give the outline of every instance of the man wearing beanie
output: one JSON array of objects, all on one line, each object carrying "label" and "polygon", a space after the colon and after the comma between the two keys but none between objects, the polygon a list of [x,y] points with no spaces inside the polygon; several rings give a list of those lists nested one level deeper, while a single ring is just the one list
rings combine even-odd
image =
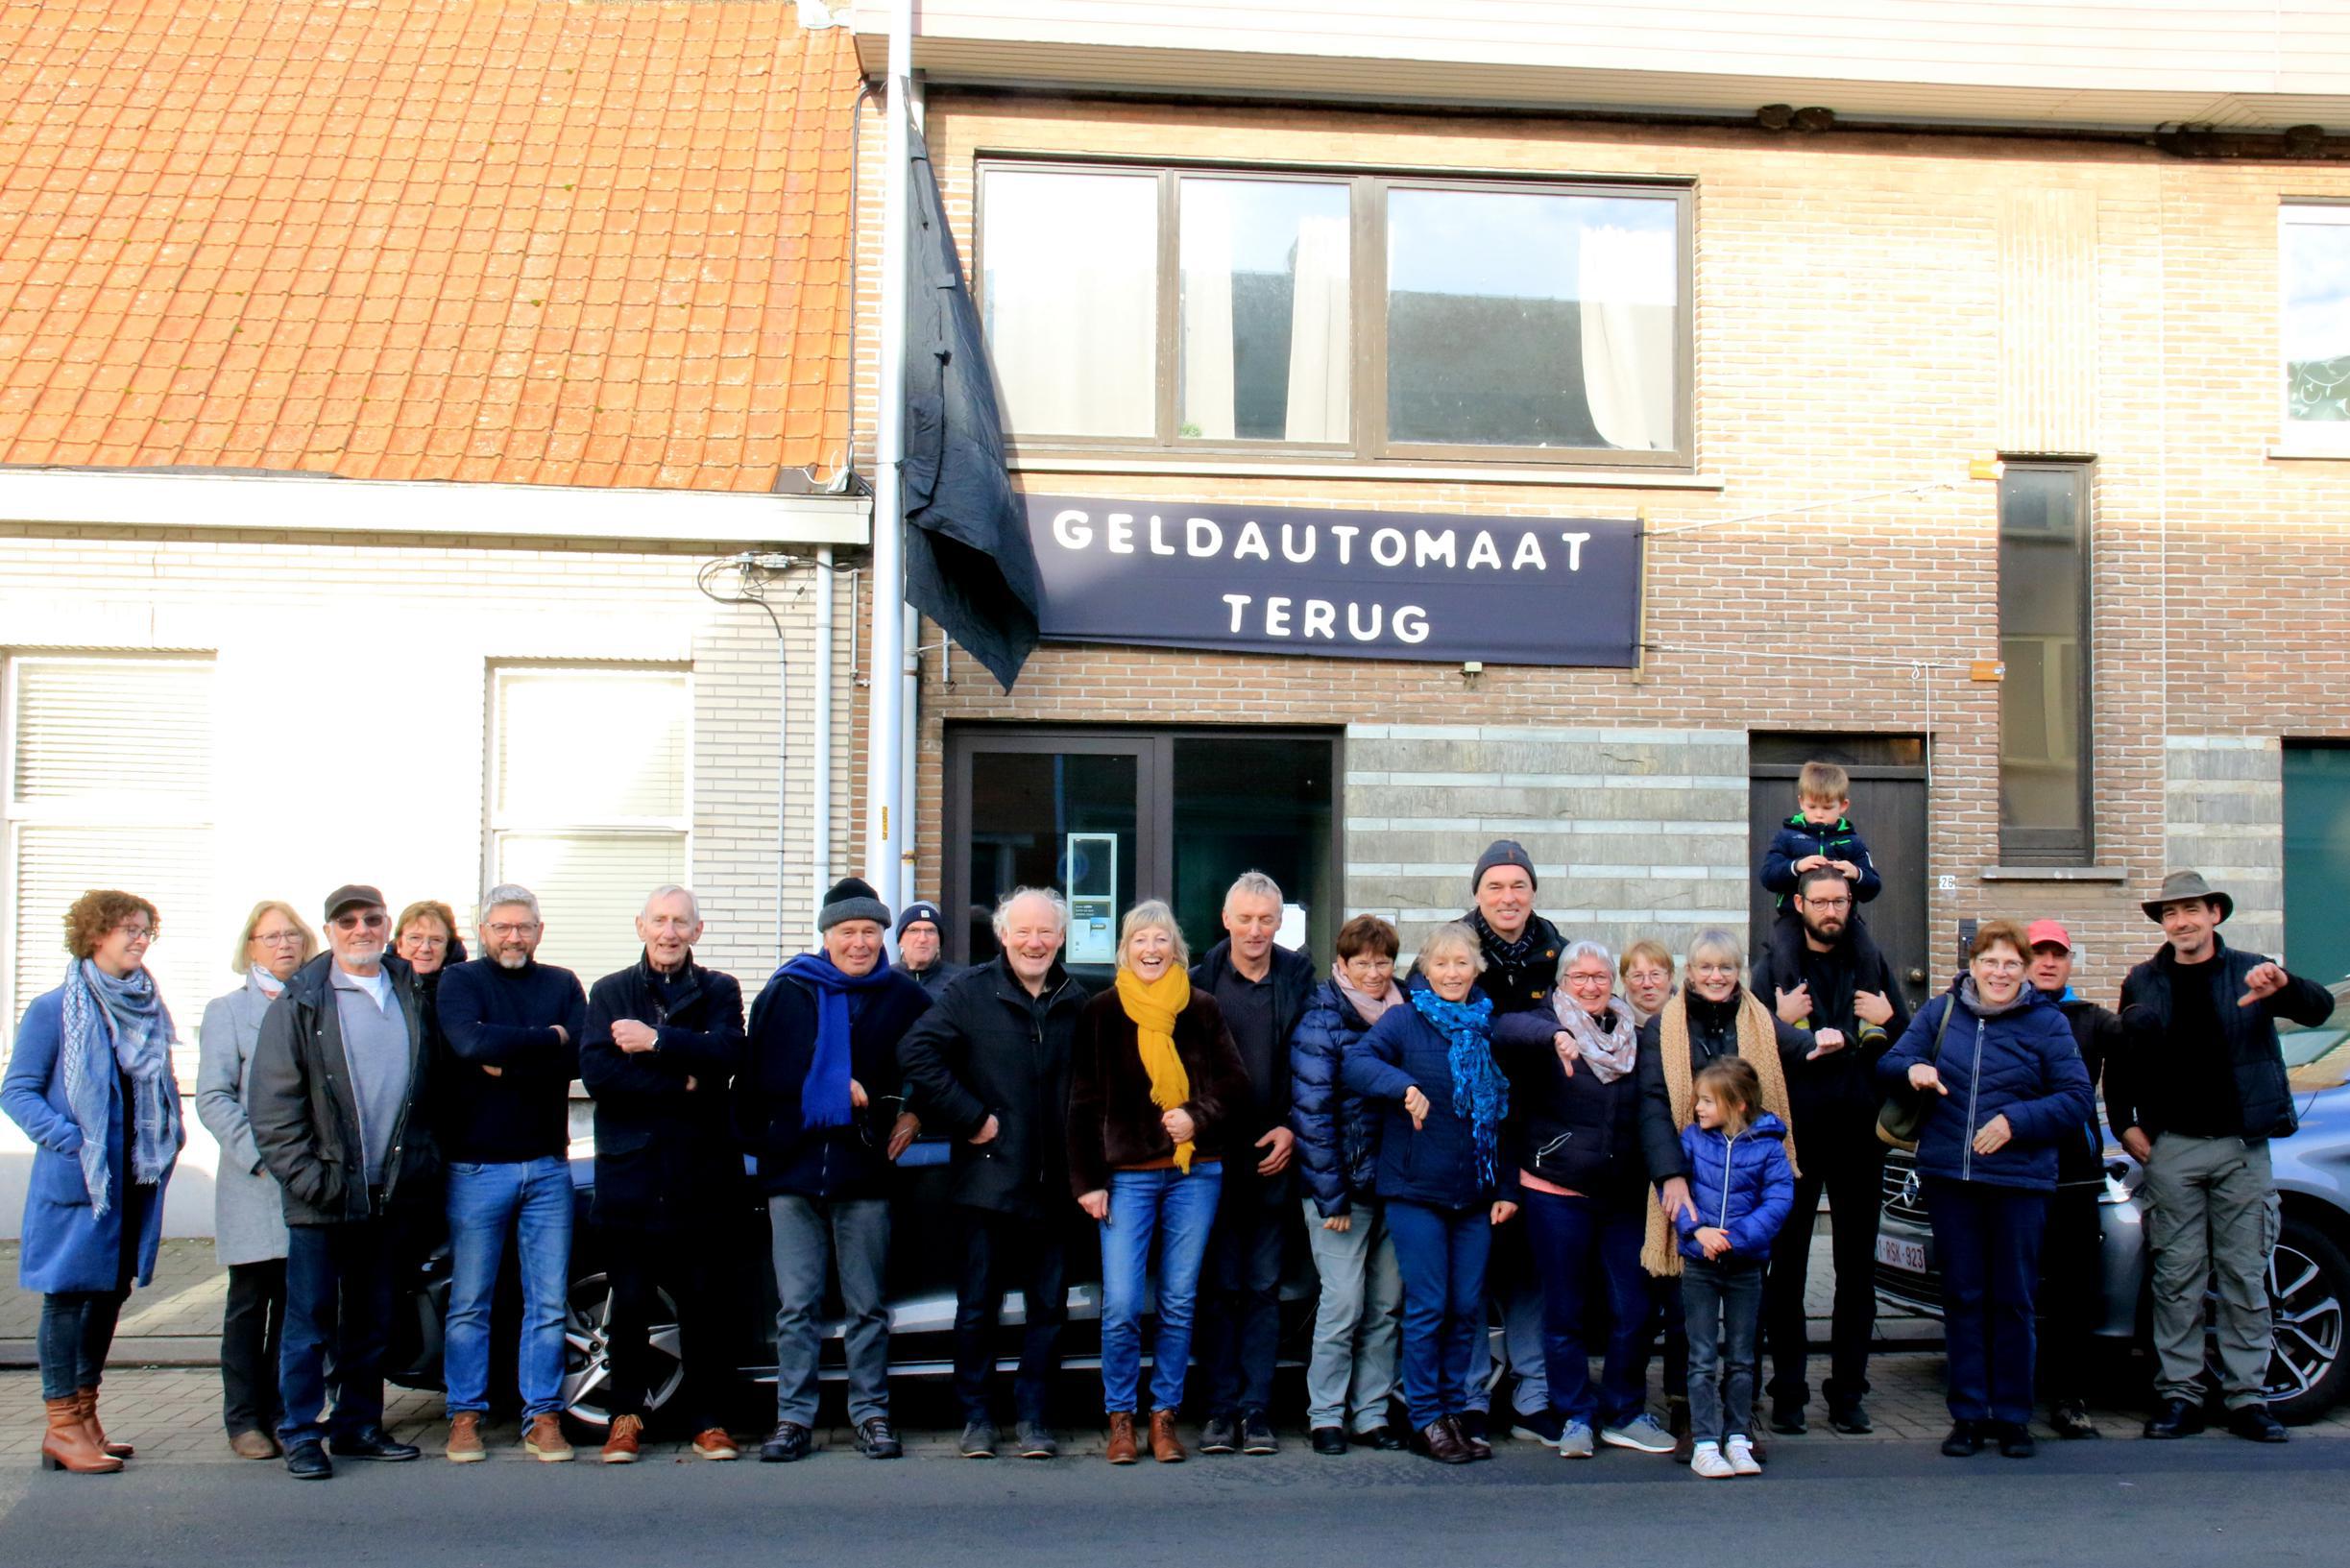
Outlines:
[{"label": "man wearing beanie", "polygon": [[792,1461],[809,1455],[816,1408],[828,1257],[845,1313],[848,1408],[859,1451],[871,1459],[896,1458],[902,1450],[888,1418],[888,1314],[884,1291],[889,1236],[888,1179],[903,1101],[897,1046],[931,1002],[921,985],[883,963],[890,912],[865,881],[847,877],[828,891],[817,920],[822,951],[790,959],[772,976],[751,1009],[747,1061],[737,1082],[735,1112],[739,1139],[753,1160],[752,1178],[768,1197],[777,1292],[777,1425],[760,1449],[763,1461]]},{"label": "man wearing beanie", "polygon": [[918,901],[907,906],[898,919],[895,931],[899,956],[892,968],[922,985],[926,992],[935,998],[949,981],[966,971],[966,966],[948,961],[943,955],[943,922],[936,905]]}]

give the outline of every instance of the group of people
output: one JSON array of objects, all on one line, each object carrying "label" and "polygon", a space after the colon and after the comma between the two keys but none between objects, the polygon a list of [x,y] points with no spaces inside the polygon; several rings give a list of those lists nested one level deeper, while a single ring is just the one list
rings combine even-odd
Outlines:
[{"label": "group of people", "polygon": [[[535,957],[545,928],[528,889],[499,885],[482,899],[471,961],[448,905],[418,903],[393,919],[375,887],[344,885],[323,906],[327,948],[288,904],[256,905],[232,958],[243,983],[206,1010],[196,1107],[220,1145],[218,1249],[230,1274],[222,1356],[225,1417],[235,1452],[323,1479],[335,1460],[417,1458],[382,1426],[382,1368],[399,1261],[445,1225],[453,1267],[444,1352],[450,1461],[483,1459],[495,1288],[512,1247],[522,1293],[516,1376],[530,1455],[571,1459],[559,1416],[572,1209],[567,1098],[577,1078],[595,1102],[595,1218],[614,1288],[606,1463],[639,1456],[658,1288],[672,1287],[692,1452],[725,1460],[734,1210],[764,1198],[777,1298],[775,1422],[758,1457],[787,1462],[811,1453],[828,1290],[843,1308],[848,1412],[860,1454],[901,1453],[889,1414],[887,1272],[893,1164],[921,1133],[946,1138],[961,1244],[954,1355],[964,1455],[1049,1458],[1072,1248],[1089,1227],[1101,1245],[1101,1374],[1110,1463],[1185,1459],[1177,1419],[1199,1360],[1202,1452],[1269,1454],[1283,1262],[1302,1223],[1320,1284],[1306,1386],[1312,1448],[1335,1456],[1357,1444],[1472,1463],[1504,1433],[1587,1459],[1604,1446],[1676,1457],[1709,1480],[1758,1473],[1771,1433],[1806,1430],[1806,1266],[1821,1195],[1833,1205],[1835,1292],[1826,1409],[1837,1431],[1865,1433],[1876,1234],[1887,1137],[1912,1136],[1946,1297],[1950,1454],[2030,1455],[2040,1309],[2067,1340],[2051,1360],[2056,1432],[2094,1437],[2077,1381],[2097,1307],[2098,1078],[2112,1127],[2148,1173],[2160,1384],[2149,1437],[2200,1426],[2204,1281],[2217,1276],[2224,1397],[2239,1435],[2284,1438],[2265,1404],[2267,1140],[2293,1130],[2274,1018],[2323,1022],[2331,994],[2219,939],[2231,901],[2188,872],[2144,904],[2168,939],[2107,1012],[2071,990],[2071,940],[2056,921],[1980,923],[1959,977],[1913,1017],[1856,907],[1879,886],[1837,770],[1813,764],[1759,874],[1784,902],[1753,964],[1729,931],[1698,933],[1681,967],[1660,944],[1570,941],[1536,911],[1537,869],[1521,845],[1495,841],[1469,871],[1470,908],[1425,933],[1407,977],[1397,929],[1375,915],[1346,921],[1327,973],[1278,943],[1282,890],[1250,871],[1224,897],[1222,940],[1195,964],[1174,910],[1153,899],[1125,912],[1112,982],[1092,995],[1063,966],[1069,906],[1054,888],[1016,888],[994,910],[995,957],[965,970],[942,959],[935,905],[892,912],[854,877],[828,892],[815,951],[783,964],[745,1011],[740,985],[694,960],[703,920],[690,889],[656,888],[637,920],[641,959],[592,985]],[[93,891],[67,914],[68,975],[25,1016],[0,1101],[38,1146],[23,1229],[22,1284],[42,1292],[43,1464],[85,1473],[122,1467],[96,1411],[107,1352],[127,1290],[150,1277],[181,1127],[168,1014],[142,961],[158,918],[146,899]],[[1023,1301],[1010,1442],[996,1419],[996,1339],[1007,1290]],[[1666,1419],[1647,1408],[1647,1362],[1662,1339]],[[1497,1315],[1508,1376],[1488,1360]]]}]

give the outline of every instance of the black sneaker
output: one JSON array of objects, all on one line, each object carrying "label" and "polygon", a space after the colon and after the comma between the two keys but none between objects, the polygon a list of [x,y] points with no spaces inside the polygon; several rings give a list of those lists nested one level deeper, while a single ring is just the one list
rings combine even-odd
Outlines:
[{"label": "black sneaker", "polygon": [[1863,1404],[1857,1399],[1831,1405],[1829,1419],[1833,1430],[1842,1435],[1869,1435],[1873,1428]]},{"label": "black sneaker", "polygon": [[1563,1417],[1555,1410],[1546,1409],[1530,1414],[1520,1413],[1514,1416],[1509,1435],[1514,1438],[1538,1442],[1556,1449],[1561,1439],[1563,1429]]},{"label": "black sneaker", "polygon": [[2017,1423],[2002,1423],[1997,1427],[1997,1440],[2001,1455],[2011,1459],[2029,1459],[2035,1457],[2037,1450],[2036,1441],[2027,1425]]},{"label": "black sneaker", "polygon": [[1316,1454],[1325,1456],[1344,1456],[1349,1447],[1344,1428],[1335,1426],[1312,1428],[1310,1435],[1311,1446]]},{"label": "black sneaker", "polygon": [[1783,1435],[1805,1435],[1807,1431],[1805,1406],[1802,1403],[1774,1401],[1769,1425],[1772,1432]]},{"label": "black sneaker", "polygon": [[329,1479],[333,1473],[332,1463],[322,1441],[312,1439],[296,1443],[286,1452],[285,1460],[288,1474],[302,1480]]},{"label": "black sneaker", "polygon": [[998,1438],[997,1429],[991,1420],[984,1417],[975,1417],[968,1420],[963,1429],[960,1443],[960,1454],[966,1459],[991,1459],[995,1457]]},{"label": "black sneaker", "polygon": [[1279,1451],[1279,1441],[1265,1412],[1260,1410],[1251,1410],[1242,1413],[1242,1449],[1245,1454],[1255,1456],[1266,1456],[1275,1454]]},{"label": "black sneaker", "polygon": [[812,1442],[811,1429],[794,1422],[786,1421],[778,1423],[760,1447],[760,1458],[763,1462],[790,1462],[806,1459],[812,1451]]},{"label": "black sneaker", "polygon": [[1212,1414],[1203,1427],[1199,1447],[1201,1453],[1210,1455],[1232,1454],[1238,1445],[1238,1434],[1234,1418],[1228,1414]]},{"label": "black sneaker", "polygon": [[417,1446],[397,1441],[379,1425],[372,1425],[351,1434],[335,1435],[328,1440],[328,1449],[335,1458],[397,1462],[415,1459],[421,1452]]},{"label": "black sneaker", "polygon": [[886,1416],[877,1415],[867,1418],[857,1426],[855,1435],[858,1452],[870,1459],[884,1459],[902,1458],[903,1449]]},{"label": "black sneaker", "polygon": [[2058,1404],[2050,1411],[2049,1425],[2061,1440],[2099,1439],[2102,1434],[2088,1415],[2082,1402],[2067,1401]]},{"label": "black sneaker", "polygon": [[2246,1406],[2231,1411],[2228,1418],[2228,1429],[2231,1434],[2246,1440],[2267,1443],[2283,1443],[2289,1441],[2289,1433],[2265,1403]]},{"label": "black sneaker", "polygon": [[1047,1459],[1056,1457],[1059,1451],[1056,1435],[1046,1424],[1036,1421],[1023,1420],[1018,1423],[1016,1445],[1019,1456],[1026,1459]]},{"label": "black sneaker", "polygon": [[1941,1453],[1947,1457],[1959,1458],[1970,1458],[1979,1453],[1985,1443],[1979,1423],[1966,1420],[1957,1420],[1941,1444]]}]

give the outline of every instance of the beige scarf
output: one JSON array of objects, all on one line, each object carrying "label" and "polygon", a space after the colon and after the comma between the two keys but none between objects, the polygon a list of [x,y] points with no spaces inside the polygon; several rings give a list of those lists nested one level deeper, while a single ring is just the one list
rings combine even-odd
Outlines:
[{"label": "beige scarf", "polygon": [[[1799,1174],[1794,1124],[1771,1015],[1756,996],[1742,989],[1734,1052],[1756,1071],[1760,1087],[1762,1109],[1777,1115],[1788,1126],[1783,1146],[1791,1170]],[[1694,1093],[1686,991],[1670,996],[1658,1017],[1660,1058],[1677,1133],[1692,1124]],[[1653,1192],[1641,1262],[1647,1272],[1663,1277],[1679,1276],[1683,1266],[1672,1222]]]}]

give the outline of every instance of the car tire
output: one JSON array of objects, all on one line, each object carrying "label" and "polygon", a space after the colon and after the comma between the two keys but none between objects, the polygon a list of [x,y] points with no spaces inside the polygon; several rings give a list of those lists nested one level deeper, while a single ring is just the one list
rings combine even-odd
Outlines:
[{"label": "car tire", "polygon": [[[606,1405],[610,1376],[609,1329],[614,1294],[608,1276],[600,1272],[576,1278],[569,1286],[565,1323],[565,1367],[560,1387],[566,1413],[583,1429],[599,1433],[609,1428],[610,1412]],[[666,1288],[657,1291],[657,1310],[648,1336],[654,1359],[645,1397],[645,1414],[649,1421],[677,1392],[684,1379],[675,1303]]]},{"label": "car tire", "polygon": [[2350,1326],[2350,1258],[2335,1236],[2300,1215],[2285,1215],[2267,1274],[2274,1333],[2268,1389],[2271,1411],[2282,1421],[2294,1425],[2318,1419],[2341,1398],[2350,1383],[2350,1344],[2344,1340]]}]

